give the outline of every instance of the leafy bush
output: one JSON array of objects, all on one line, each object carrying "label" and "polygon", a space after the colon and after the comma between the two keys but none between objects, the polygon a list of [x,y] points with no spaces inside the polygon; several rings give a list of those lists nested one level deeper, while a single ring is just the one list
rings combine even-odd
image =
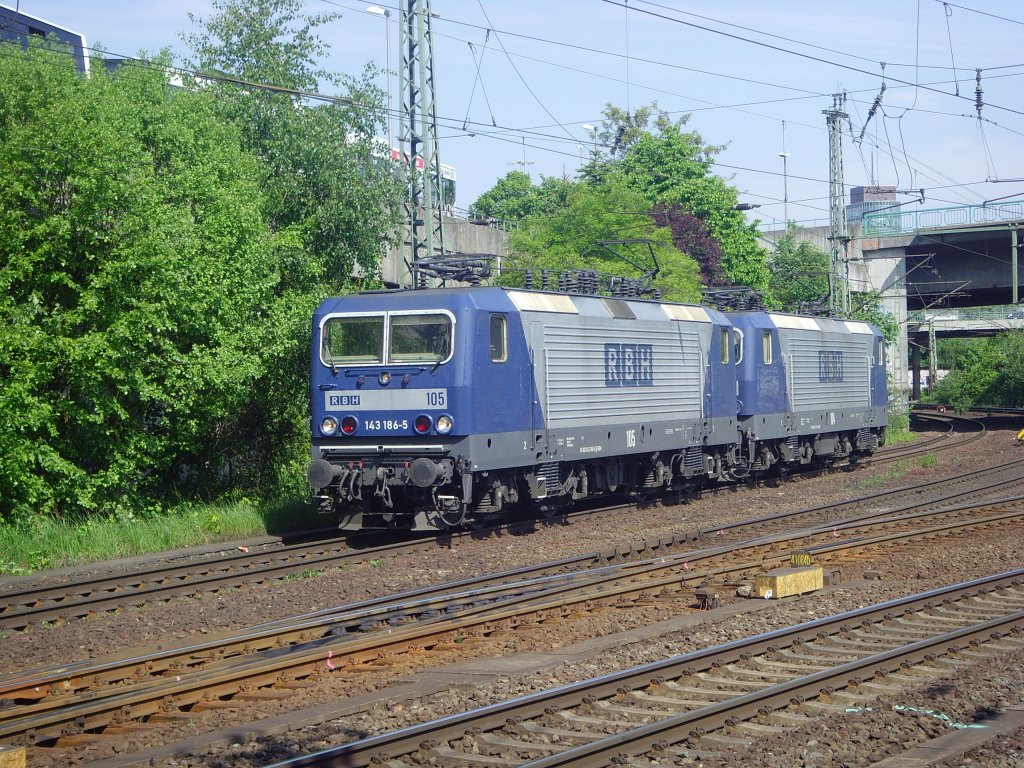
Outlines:
[{"label": "leafy bush", "polygon": [[27,55],[0,57],[0,209],[3,294],[0,317],[16,330],[0,342],[3,371],[0,494],[5,515],[32,508],[96,508],[140,486],[173,485],[184,463],[202,469],[216,453],[211,433],[262,364],[245,350],[252,345],[253,321],[267,289],[266,262],[271,252],[258,212],[260,193],[255,163],[240,153],[234,133],[211,118],[210,100],[199,93],[165,99],[166,79],[160,70],[126,69],[115,77],[80,78],[65,57],[35,48]]},{"label": "leafy bush", "polygon": [[[66,56],[35,47],[21,56],[6,52],[0,61],[0,322],[9,330],[0,340],[0,518],[22,518],[35,512],[140,511],[147,501],[224,487],[228,457],[251,454],[244,442],[249,408],[266,400],[253,393],[283,394],[271,381],[307,347],[308,311],[319,296],[284,304],[278,289],[286,243],[271,236],[262,215],[262,167],[241,148],[237,131],[216,116],[216,98],[202,90],[171,92],[161,68],[126,67],[109,76],[98,66],[90,78],[79,77]],[[294,399],[301,373],[295,372],[288,385]]]},{"label": "leafy bush", "polygon": [[1019,407],[1024,406],[1024,333],[1011,331],[992,338],[972,340],[973,344],[954,347],[959,354],[951,355],[948,362],[952,365],[950,372],[928,392],[922,395],[922,401],[947,404],[962,412],[976,406],[992,406]]},{"label": "leafy bush", "polygon": [[[0,320],[6,331],[0,339],[0,521],[31,527],[41,514],[79,524],[90,512],[130,527],[182,501],[207,500],[230,488],[265,499],[295,497],[308,447],[307,373],[311,312],[324,295],[348,290],[358,270],[372,285],[385,244],[399,216],[402,173],[374,157],[370,141],[383,114],[383,99],[368,70],[359,80],[332,77],[315,66],[329,51],[315,30],[337,16],[307,14],[301,0],[214,0],[206,29],[189,37],[201,68],[236,74],[248,84],[205,81],[172,88],[163,57],[156,64],[123,65],[111,75],[96,61],[90,77],[80,77],[66,53],[38,41],[27,51],[7,45],[0,63]],[[322,81],[347,94],[330,105],[302,103],[292,93],[254,83],[311,91]],[[227,532],[227,521],[215,514],[191,521],[208,533]]]}]

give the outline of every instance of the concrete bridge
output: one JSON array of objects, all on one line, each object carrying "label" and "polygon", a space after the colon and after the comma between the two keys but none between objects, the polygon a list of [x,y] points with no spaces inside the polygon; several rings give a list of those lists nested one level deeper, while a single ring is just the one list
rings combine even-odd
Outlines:
[{"label": "concrete bridge", "polygon": [[[866,214],[861,222],[851,222],[848,255],[851,291],[879,294],[882,306],[908,331],[890,349],[889,360],[895,388],[906,393],[919,389],[919,374],[914,378],[907,359],[931,334],[937,337],[991,335],[1005,330],[1024,329],[1024,313],[1019,320],[1008,315],[1023,308],[1021,286],[1024,279],[1019,249],[1024,238],[1024,200],[987,205],[967,206],[911,210],[890,210]],[[828,227],[796,230],[796,237],[829,252]]]}]

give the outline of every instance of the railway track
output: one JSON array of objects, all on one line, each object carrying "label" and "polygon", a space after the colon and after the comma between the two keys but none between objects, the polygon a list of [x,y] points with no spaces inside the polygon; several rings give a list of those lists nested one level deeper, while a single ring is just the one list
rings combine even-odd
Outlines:
[{"label": "railway track", "polygon": [[[237,637],[227,634],[211,637],[204,643],[145,656],[142,660],[131,657],[102,665],[61,665],[46,675],[36,670],[25,684],[33,690],[16,691],[12,675],[0,677],[0,697],[32,700],[83,688],[82,679],[110,686],[145,677],[168,675],[197,666],[212,657],[217,659],[311,642],[330,632],[358,635],[464,609],[467,604],[504,601],[520,594],[548,588],[557,581],[577,585],[606,573],[608,563],[635,563],[638,569],[653,562],[661,565],[679,560],[696,565],[711,555],[730,552],[742,546],[755,548],[817,535],[823,530],[848,536],[853,527],[888,517],[900,523],[907,520],[918,522],[932,510],[946,508],[944,517],[969,516],[982,505],[977,501],[957,509],[953,503],[966,497],[975,499],[1022,483],[1016,462],[973,472],[958,479],[962,487],[950,492],[946,482],[924,484],[907,489],[880,492],[842,503],[805,509],[684,534],[669,540],[646,541],[600,553],[594,553],[420,589],[261,625]],[[1021,497],[1013,497],[988,504],[1006,510],[1021,505]],[[795,531],[771,535],[771,531],[784,525],[799,526]],[[692,550],[693,545],[715,544],[704,550]],[[998,477],[1004,471],[1011,472],[1008,479]]]},{"label": "railway track", "polygon": [[598,611],[635,605],[652,600],[677,600],[680,608],[692,601],[695,587],[709,581],[724,585],[788,561],[794,549],[807,550],[822,564],[839,564],[868,550],[1024,520],[1024,497],[989,503],[983,513],[970,506],[950,510],[884,515],[876,510],[841,525],[813,526],[790,533],[759,537],[750,541],[578,571],[502,583],[510,574],[489,577],[484,585],[459,584],[459,591],[444,590],[402,598],[389,605],[355,606],[265,625],[186,647],[98,663],[79,663],[3,676],[0,683],[0,741],[25,740],[38,744],[71,746],[213,709],[237,706],[240,701],[289,697],[294,689],[315,685],[321,677],[394,662],[400,655],[486,644],[507,633],[542,622],[575,620]]},{"label": "railway track", "polygon": [[1024,649],[1024,571],[1019,570],[900,599],[530,695],[278,763],[275,768],[310,766],[509,766],[535,768],[629,765],[634,758],[659,764],[678,758],[697,761],[725,749],[733,751],[752,748],[757,739],[850,708],[869,706],[882,693],[941,679],[948,673],[984,659]]},{"label": "railway track", "polygon": [[913,446],[907,446],[903,444],[888,445],[876,451],[875,456],[882,455],[908,447],[935,447],[948,440],[957,434],[958,427],[969,436],[985,431],[984,424],[975,420],[962,417],[952,416],[947,418],[943,415],[921,413],[912,411],[909,417],[912,425],[916,424],[921,427],[926,427],[937,434],[914,442]]},{"label": "railway track", "polygon": [[[954,450],[984,437],[987,430],[985,424],[976,419],[950,414],[934,414],[911,411],[911,419],[918,424],[926,424],[941,434],[907,445],[899,444],[882,448],[867,461],[875,464],[922,456],[937,450]],[[945,431],[940,430],[945,426]]]},{"label": "railway track", "polygon": [[[273,582],[299,573],[336,567],[351,567],[412,552],[435,549],[439,544],[437,539],[421,539],[354,548],[351,538],[337,538],[321,542],[284,546],[253,553],[235,552],[202,562],[161,563],[129,573],[86,577],[54,585],[27,580],[0,592],[0,629],[24,630],[44,622],[61,622],[100,615],[106,612],[119,612],[153,602],[166,602],[175,598]],[[950,432],[917,446],[913,453],[893,452],[873,460],[894,460],[931,451],[932,440],[944,447],[954,447],[959,444],[950,439],[955,424],[966,430],[979,422],[951,417],[933,417],[939,421],[950,424]],[[564,519],[597,514],[615,514],[632,507],[630,503],[567,513]],[[494,530],[454,532],[445,535],[446,544],[490,535]],[[968,433],[965,439],[974,439],[982,433],[976,430]],[[707,533],[698,531],[690,535],[697,538]],[[517,524],[513,523],[494,529],[498,531]]]}]

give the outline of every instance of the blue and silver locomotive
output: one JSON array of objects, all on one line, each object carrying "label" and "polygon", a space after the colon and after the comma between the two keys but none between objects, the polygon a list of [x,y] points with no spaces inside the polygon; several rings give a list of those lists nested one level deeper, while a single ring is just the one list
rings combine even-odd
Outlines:
[{"label": "blue and silver locomotive", "polygon": [[427,530],[493,520],[510,504],[525,503],[551,511],[572,501],[615,492],[638,496],[783,471],[794,465],[867,455],[884,441],[887,402],[883,339],[877,330],[864,323],[759,312],[725,313],[703,306],[493,287],[369,292],[326,300],[314,314],[311,365],[312,460],[307,475],[323,511],[338,511],[341,529],[385,528]]}]

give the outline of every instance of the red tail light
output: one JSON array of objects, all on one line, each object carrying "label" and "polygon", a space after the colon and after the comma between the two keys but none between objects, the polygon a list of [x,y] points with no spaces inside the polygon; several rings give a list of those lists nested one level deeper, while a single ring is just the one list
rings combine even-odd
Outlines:
[{"label": "red tail light", "polygon": [[355,417],[351,416],[346,416],[341,421],[341,429],[342,433],[349,435],[353,434],[357,431],[358,423]]},{"label": "red tail light", "polygon": [[422,414],[417,416],[414,422],[414,428],[417,433],[422,434],[428,434],[432,426],[432,420],[428,415]]}]

